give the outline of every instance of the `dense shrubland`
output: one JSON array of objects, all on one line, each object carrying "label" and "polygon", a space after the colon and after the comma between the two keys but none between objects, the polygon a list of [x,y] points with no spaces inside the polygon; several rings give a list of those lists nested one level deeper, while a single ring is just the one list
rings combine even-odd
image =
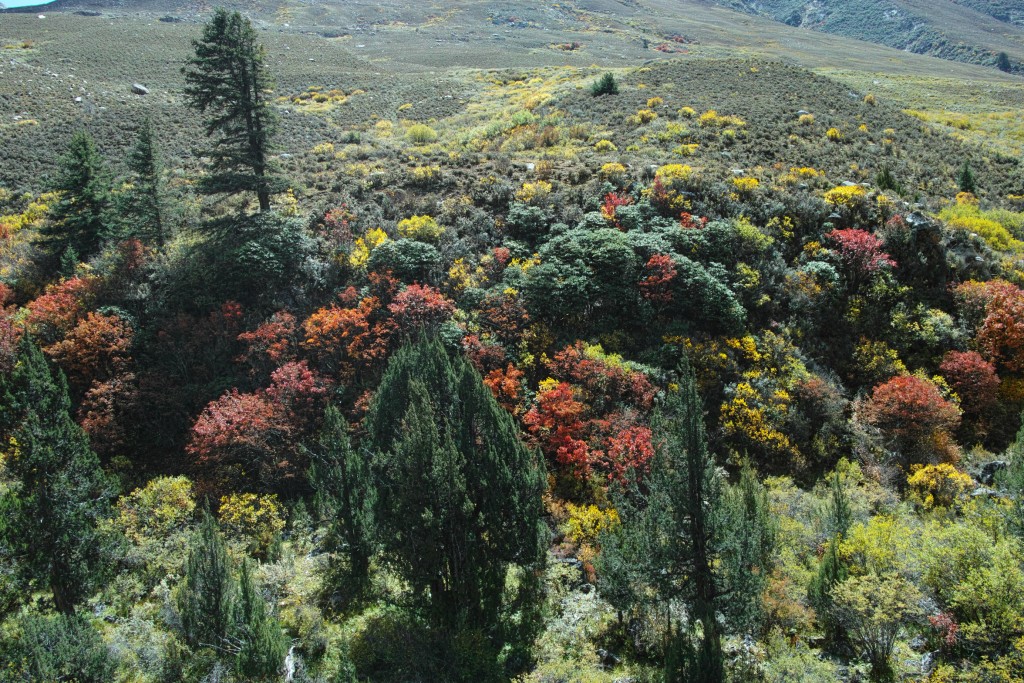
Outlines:
[{"label": "dense shrubland", "polygon": [[[624,71],[607,79],[568,70],[480,73],[479,105],[446,116],[419,116],[415,106],[360,121],[340,112],[361,96],[355,88],[307,88],[272,105],[295,112],[277,142],[306,137],[303,149],[278,162],[292,189],[272,196],[269,209],[251,214],[252,193],[214,201],[199,194],[192,165],[153,147],[173,132],[139,137],[127,168],[100,154],[86,130],[73,138],[47,185],[0,188],[0,433],[3,437],[0,540],[3,680],[159,681],[252,680],[498,680],[573,681],[1016,680],[1024,668],[1024,436],[1018,436],[1024,393],[1023,185],[1019,164],[932,133],[888,104],[779,63],[688,61]],[[961,191],[965,163],[973,170],[974,193]]]}]

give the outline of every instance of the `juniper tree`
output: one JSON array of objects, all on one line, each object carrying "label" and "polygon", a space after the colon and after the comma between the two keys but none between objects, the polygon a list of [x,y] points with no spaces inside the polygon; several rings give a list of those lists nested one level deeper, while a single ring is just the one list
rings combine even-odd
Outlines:
[{"label": "juniper tree", "polygon": [[26,334],[19,343],[15,365],[9,376],[0,376],[0,436],[5,447],[4,462],[13,484],[0,498],[0,546],[14,561],[16,575],[28,596],[35,589],[50,589],[56,610],[69,616],[98,583],[107,558],[106,548],[96,526],[106,513],[115,488],[101,470],[98,457],[89,447],[87,434],[71,419],[67,386],[62,373],[51,370],[38,347]]},{"label": "juniper tree", "polygon": [[107,235],[111,196],[111,181],[104,162],[91,135],[84,131],[78,131],[71,137],[66,154],[61,157],[59,169],[50,189],[60,193],[59,198],[50,211],[50,221],[42,232],[47,238],[47,249],[53,256],[62,257],[71,251],[80,259],[87,259],[96,254]]},{"label": "juniper tree", "polygon": [[[678,391],[670,392],[654,417],[652,427],[656,449],[647,478],[633,477],[629,488],[615,494],[621,525],[603,536],[598,569],[602,594],[621,610],[658,608],[668,617],[665,635],[665,680],[718,683],[725,679],[720,612],[739,630],[752,626],[759,612],[758,597],[768,576],[775,540],[774,527],[768,517],[767,496],[751,471],[744,471],[739,484],[731,488],[722,478],[708,449],[701,403],[689,365],[683,362]],[[688,624],[672,619],[684,607]]]},{"label": "juniper tree", "polygon": [[541,495],[546,481],[540,459],[522,444],[513,418],[499,406],[476,372],[462,356],[450,357],[439,340],[427,340],[403,346],[390,361],[367,418],[367,440],[374,453],[374,474],[379,486],[375,517],[383,555],[409,585],[432,629],[448,643],[459,633],[476,633],[497,652],[506,646],[527,645],[533,634],[508,630],[513,625],[502,620],[509,573],[518,569],[519,587],[528,587],[542,557]]},{"label": "juniper tree", "polygon": [[192,542],[185,570],[185,574],[177,593],[177,606],[184,634],[188,642],[195,647],[212,647],[219,650],[225,647],[234,628],[238,612],[238,585],[233,576],[231,562],[226,546],[215,519],[206,513]]},{"label": "juniper tree", "polygon": [[287,640],[279,622],[268,612],[266,603],[256,587],[250,562],[246,559],[242,564],[239,579],[237,622],[232,640],[238,649],[236,657],[236,671],[246,681],[275,679],[281,670],[288,648]]},{"label": "juniper tree", "polygon": [[360,598],[368,587],[370,562],[373,550],[373,526],[372,517],[375,492],[368,457],[353,448],[348,436],[346,423],[338,409],[331,404],[326,410],[323,425],[315,440],[307,448],[311,462],[310,479],[316,491],[315,500],[318,511],[329,518],[329,531],[325,540],[326,549],[332,553],[324,580],[323,594],[328,602],[337,602],[344,607]]},{"label": "juniper tree", "polygon": [[270,210],[270,195],[284,187],[272,168],[269,155],[276,119],[266,96],[273,84],[265,65],[265,52],[250,21],[239,13],[218,8],[204,28],[201,38],[192,42],[195,52],[183,69],[186,82],[185,96],[190,106],[204,114],[207,136],[217,136],[211,152],[211,172],[202,182],[201,188],[208,193],[235,194],[248,191],[256,193],[261,212]]}]

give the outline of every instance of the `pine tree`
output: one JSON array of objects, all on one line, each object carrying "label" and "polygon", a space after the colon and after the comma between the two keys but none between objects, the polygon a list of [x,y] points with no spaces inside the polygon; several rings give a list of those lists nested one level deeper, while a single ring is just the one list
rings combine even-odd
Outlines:
[{"label": "pine tree", "polygon": [[0,542],[6,552],[15,558],[16,571],[28,594],[35,588],[50,588],[56,610],[68,616],[91,592],[103,572],[107,551],[97,530],[97,523],[104,517],[114,492],[113,484],[104,474],[83,430],[72,420],[66,383],[61,372],[52,373],[37,345],[26,334],[19,343],[15,366],[9,376],[0,376],[0,436],[7,447],[3,460],[14,484],[0,499],[3,521],[0,527]]},{"label": "pine tree", "polygon": [[1008,494],[1007,498],[1013,502],[1010,512],[1010,528],[1019,538],[1024,539],[1024,426],[1022,426],[1017,435],[1015,440],[1005,452],[1005,457],[1008,461],[1008,466],[997,475],[998,485]]},{"label": "pine tree", "polygon": [[250,21],[239,13],[218,8],[210,22],[205,26],[201,39],[192,41],[195,53],[183,70],[186,81],[185,93],[189,105],[207,116],[205,123],[207,136],[218,136],[211,154],[212,162],[211,174],[204,179],[202,187],[206,192],[234,194],[247,191],[256,192],[261,212],[270,210],[270,194],[284,188],[281,180],[274,174],[269,157],[271,138],[275,128],[275,119],[266,94],[273,86],[265,67],[265,52]]},{"label": "pine tree", "polygon": [[1012,73],[1012,64],[1007,53],[1005,52],[999,52],[997,55],[995,65],[998,69],[1006,73]]},{"label": "pine tree", "polygon": [[451,358],[438,340],[427,340],[402,347],[390,362],[367,419],[368,441],[375,455],[374,472],[379,485],[375,519],[384,556],[414,591],[433,630],[450,642],[457,633],[480,633],[497,653],[514,639],[530,641],[530,633],[511,634],[501,619],[508,572],[518,566],[526,577],[540,564],[542,556],[541,497],[545,479],[540,459],[521,443],[514,420],[497,403],[472,366],[461,357]]},{"label": "pine tree", "polygon": [[316,491],[316,507],[330,518],[329,531],[324,543],[332,555],[324,580],[324,597],[331,603],[338,602],[343,608],[360,599],[368,587],[370,562],[373,551],[373,507],[375,500],[375,492],[368,459],[365,455],[353,449],[347,433],[347,426],[341,414],[335,406],[329,405],[325,413],[323,427],[314,442],[307,448],[311,462],[310,479]]},{"label": "pine tree", "polygon": [[212,647],[219,650],[224,649],[236,623],[238,607],[238,586],[233,576],[230,558],[215,519],[207,512],[196,535],[193,539],[183,579],[178,590],[177,605],[185,638],[193,647]]},{"label": "pine tree", "polygon": [[154,134],[151,120],[147,117],[143,120],[135,146],[130,152],[127,160],[129,169],[133,175],[133,187],[127,195],[122,214],[130,223],[127,233],[157,244],[162,247],[165,241],[165,224],[163,195],[162,164]]},{"label": "pine tree", "polygon": [[59,258],[72,249],[80,259],[87,259],[97,253],[107,234],[111,196],[111,182],[103,160],[92,137],[84,131],[79,131],[72,136],[67,152],[60,160],[60,167],[51,189],[60,192],[60,198],[51,209],[49,223],[42,232],[48,238],[47,245],[48,251]]}]

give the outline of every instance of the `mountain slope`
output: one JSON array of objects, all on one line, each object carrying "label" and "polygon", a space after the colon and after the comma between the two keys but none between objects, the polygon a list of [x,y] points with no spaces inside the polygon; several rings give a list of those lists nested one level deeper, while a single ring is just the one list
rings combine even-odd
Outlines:
[{"label": "mountain slope", "polygon": [[[720,5],[768,17],[789,25],[860,39],[907,51],[958,61],[1000,67],[1013,73],[1024,73],[1024,5],[1009,0],[840,0],[719,0]],[[1000,54],[1006,54],[1006,61],[1000,64]]]}]

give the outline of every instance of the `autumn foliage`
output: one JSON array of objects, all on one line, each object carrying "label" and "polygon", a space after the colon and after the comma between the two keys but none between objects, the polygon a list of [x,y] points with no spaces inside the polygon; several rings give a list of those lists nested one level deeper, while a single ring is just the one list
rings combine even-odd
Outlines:
[{"label": "autumn foliage", "polygon": [[890,438],[907,459],[913,462],[920,462],[949,457],[949,451],[944,448],[949,432],[957,427],[960,421],[961,411],[955,404],[943,397],[934,383],[913,375],[901,375],[893,378],[875,387],[870,398],[864,405],[864,417]]}]

